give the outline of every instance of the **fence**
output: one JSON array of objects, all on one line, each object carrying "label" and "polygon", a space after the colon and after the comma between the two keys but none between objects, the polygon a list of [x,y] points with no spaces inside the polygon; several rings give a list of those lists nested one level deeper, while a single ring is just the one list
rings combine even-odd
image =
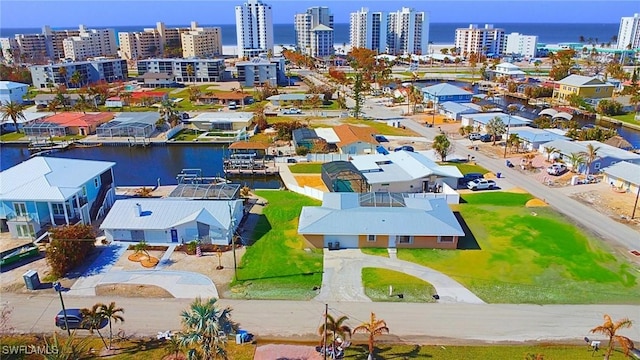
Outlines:
[{"label": "fence", "polygon": [[321,201],[323,200],[324,191],[323,193],[321,190],[316,189],[306,186],[302,187],[286,182],[284,182],[285,187],[289,190]]},{"label": "fence", "polygon": [[183,123],[179,123],[178,125],[170,129],[166,132],[166,138],[169,139],[170,139],[182,130],[184,129],[184,125]]},{"label": "fence", "polygon": [[335,161],[348,161],[349,159],[349,154],[344,154],[330,153],[326,154],[318,153],[309,153],[311,154],[307,154],[307,161],[310,162],[321,162],[323,163]]},{"label": "fence", "polygon": [[460,196],[458,192],[450,187],[446,183],[442,183],[442,192],[438,193],[432,193],[428,192],[424,193],[407,193],[407,196],[417,198],[426,198],[431,199],[442,198],[446,200],[447,204],[458,204],[459,202]]}]

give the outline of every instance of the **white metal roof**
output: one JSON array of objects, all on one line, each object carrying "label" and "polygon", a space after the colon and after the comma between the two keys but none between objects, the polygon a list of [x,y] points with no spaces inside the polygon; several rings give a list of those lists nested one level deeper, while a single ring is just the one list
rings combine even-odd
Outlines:
[{"label": "white metal roof", "polygon": [[336,144],[340,142],[340,138],[338,136],[335,132],[333,128],[316,128],[315,131],[317,136],[325,140],[327,143],[332,144]]},{"label": "white metal roof", "polygon": [[188,120],[191,122],[209,122],[213,123],[222,122],[242,122],[242,123],[250,121],[254,115],[252,112],[203,112],[192,118]]},{"label": "white metal roof", "polygon": [[38,156],[25,161],[0,173],[0,200],[41,201],[48,201],[61,202],[80,192],[84,184],[113,167],[116,163],[110,162],[73,159],[59,158]]},{"label": "white metal roof", "polygon": [[0,81],[0,89],[5,89],[10,90],[8,89],[24,88],[28,88],[28,84],[21,83],[17,82],[9,81]]},{"label": "white metal roof", "polygon": [[[37,112],[23,111],[24,119],[19,118],[15,120],[17,120],[18,124],[27,123],[31,122],[32,121],[44,118],[54,114],[53,112]],[[1,120],[0,121],[0,124],[7,123],[13,123],[13,121],[10,117],[5,120]],[[4,117],[4,112],[0,112],[0,119],[2,119],[3,115]]]},{"label": "white metal roof", "polygon": [[[124,199],[116,201],[101,225],[100,229],[141,230],[163,230],[191,222],[196,221],[207,224],[214,228],[228,230],[231,224],[230,204],[231,210],[235,215],[237,207],[242,207],[242,200],[221,201],[197,200],[187,200],[170,198],[164,199],[146,199]],[[139,216],[136,204],[139,204],[143,216]]]},{"label": "white metal roof", "polygon": [[603,171],[610,176],[612,176],[629,182],[636,185],[636,186],[640,185],[640,164],[636,164],[623,161],[615,164],[604,169]]},{"label": "white metal roof", "polygon": [[544,143],[558,139],[568,140],[570,139],[560,134],[542,129],[526,127],[519,127],[511,130],[510,129],[510,133],[517,134],[519,138],[523,139],[528,142],[535,143]]},{"label": "white metal roof", "polygon": [[640,155],[596,141],[577,141],[555,140],[543,145],[546,147],[556,147],[562,154],[567,155],[571,153],[587,152],[587,145],[590,144],[595,148],[599,148],[597,154],[600,158],[606,157],[610,157],[614,159],[631,161],[636,162],[640,162]]},{"label": "white metal roof", "polygon": [[374,154],[353,156],[351,161],[367,180],[369,184],[397,182],[409,181],[426,177],[432,175],[457,178],[461,178],[463,176],[456,167],[446,166],[440,166],[423,154],[414,152],[402,151],[394,151],[387,155],[381,154]]},{"label": "white metal roof", "polygon": [[[372,207],[352,206],[354,201],[331,201],[335,203],[343,203],[350,206],[344,208],[316,207],[306,206],[302,208],[297,231],[301,234],[345,235],[394,235],[417,236],[421,235],[440,236],[464,236],[464,232],[453,213],[449,208],[445,199],[408,198],[405,207]],[[357,202],[358,193],[326,193],[325,197],[355,198]]]}]

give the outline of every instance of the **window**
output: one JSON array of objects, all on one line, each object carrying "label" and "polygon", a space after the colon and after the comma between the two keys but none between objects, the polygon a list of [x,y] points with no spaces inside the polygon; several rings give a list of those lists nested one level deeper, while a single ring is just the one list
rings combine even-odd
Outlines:
[{"label": "window", "polygon": [[28,238],[33,237],[33,229],[31,225],[18,225],[16,226],[17,234],[18,238]]},{"label": "window", "polygon": [[26,215],[27,213],[26,204],[24,203],[14,203],[14,209],[16,213],[17,216]]},{"label": "window", "polygon": [[399,236],[397,237],[398,243],[403,244],[412,244],[413,242],[413,237],[411,236]]},{"label": "window", "polygon": [[368,235],[367,238],[367,242],[376,242],[376,235]]},{"label": "window", "polygon": [[54,217],[56,215],[64,216],[64,207],[62,203],[52,203],[52,209]]},{"label": "window", "polygon": [[601,168],[601,164],[599,162],[595,162],[597,163],[594,163],[594,168],[595,170],[599,170]]},{"label": "window", "polygon": [[454,241],[454,237],[452,236],[439,236],[438,238],[438,242],[441,243],[453,243]]}]

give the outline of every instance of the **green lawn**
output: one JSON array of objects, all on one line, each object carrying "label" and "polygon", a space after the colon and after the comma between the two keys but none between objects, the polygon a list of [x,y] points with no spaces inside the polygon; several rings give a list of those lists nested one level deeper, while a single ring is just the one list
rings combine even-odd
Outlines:
[{"label": "green lawn", "polygon": [[473,173],[480,173],[485,174],[489,172],[490,171],[478,165],[466,163],[441,162],[440,164],[443,165],[452,165],[457,167],[464,176],[464,174]]},{"label": "green lawn", "polygon": [[231,284],[232,297],[241,298],[282,299],[297,300],[310,299],[316,295],[315,287],[320,287],[322,279],[323,261],[322,249],[308,249],[311,247],[297,232],[298,217],[303,206],[318,206],[320,202],[292,192],[263,190],[254,192],[259,196],[265,198],[268,203],[254,230],[251,241],[256,241],[248,247],[238,269],[238,281]]},{"label": "green lawn", "polygon": [[300,163],[293,165],[289,166],[290,171],[293,173],[307,173],[320,174],[321,172],[322,167],[322,163]]},{"label": "green lawn", "polygon": [[360,248],[361,252],[365,254],[379,256],[385,257],[389,257],[388,250],[385,248]]},{"label": "green lawn", "polygon": [[398,249],[398,257],[404,260],[415,262],[443,272],[462,283],[488,303],[533,303],[540,304],[623,303],[640,304],[640,288],[637,269],[626,261],[618,260],[602,242],[587,235],[573,225],[560,214],[549,208],[524,208],[524,203],[531,198],[529,194],[493,193],[463,195],[465,202],[456,207],[471,231],[460,241],[469,250],[443,250],[419,249],[414,250]]},{"label": "green lawn", "polygon": [[194,141],[201,134],[199,131],[191,129],[183,129],[172,138],[176,141]]},{"label": "green lawn", "polygon": [[[362,279],[365,290],[365,294],[373,301],[386,302],[436,302],[431,296],[436,293],[434,287],[429,283],[413,276],[401,272],[380,268],[366,267],[362,269]],[[392,286],[393,296],[389,295],[390,286]],[[402,294],[404,298],[399,298],[397,294]]]},{"label": "green lawn", "polygon": [[13,141],[24,140],[22,139],[26,136],[22,133],[12,132],[8,133],[7,133],[0,135],[0,141]]},{"label": "green lawn", "polygon": [[419,135],[409,129],[405,129],[388,126],[387,124],[382,122],[369,120],[359,120],[351,118],[343,121],[343,122],[351,124],[360,125],[366,125],[371,127],[375,129],[377,133],[382,135],[401,136],[417,136]]},{"label": "green lawn", "polygon": [[640,121],[635,120],[635,112],[629,112],[629,113],[622,115],[612,116],[613,119],[619,120],[626,123],[640,125]]},{"label": "green lawn", "polygon": [[[579,360],[592,358],[592,354],[586,346],[558,345],[542,345],[534,346],[510,345],[464,346],[441,346],[405,345],[377,344],[374,358],[375,360],[390,359],[400,360],[405,359],[459,360],[505,360],[536,359],[528,356],[539,354],[544,356],[544,360]],[[353,345],[345,351],[345,359],[356,360],[367,360],[368,345]],[[601,358],[604,353],[601,349],[593,358]],[[614,357],[619,359],[623,357],[622,353],[614,353]],[[390,329],[392,334],[394,329]]]}]

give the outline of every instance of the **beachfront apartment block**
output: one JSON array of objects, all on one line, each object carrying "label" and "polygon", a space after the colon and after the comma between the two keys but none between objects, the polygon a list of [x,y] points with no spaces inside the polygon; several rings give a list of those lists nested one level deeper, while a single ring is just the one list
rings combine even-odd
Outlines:
[{"label": "beachfront apartment block", "polygon": [[532,35],[525,35],[514,32],[506,36],[505,54],[517,55],[532,58],[536,56],[536,52],[538,40],[538,36]]},{"label": "beachfront apartment block", "polygon": [[236,62],[237,74],[237,79],[242,86],[250,87],[257,86],[268,83],[272,86],[276,86],[279,84],[286,84],[287,80],[285,70],[285,58],[272,58],[268,59],[264,57],[257,57],[247,61]]},{"label": "beachfront apartment block", "polygon": [[[147,74],[166,74],[172,78],[177,82],[187,83],[216,82],[225,80],[225,67],[223,59],[200,59],[196,58],[184,59],[175,58],[169,59],[159,59],[156,58],[137,61],[138,74],[142,77]],[[191,74],[189,68],[193,71]]]},{"label": "beachfront apartment block", "polygon": [[468,28],[458,28],[455,32],[455,46],[461,54],[472,54],[470,53],[483,54],[489,56],[504,54],[505,44],[505,33],[504,29],[498,28],[494,28],[492,24],[487,24],[483,27],[478,27],[478,24],[470,24]]},{"label": "beachfront apartment block", "polygon": [[273,52],[274,42],[274,38],[272,14],[272,7],[264,3],[260,0],[248,0],[243,4],[235,7],[237,43],[238,58],[252,58],[258,56],[263,53]]},{"label": "beachfront apartment block", "polygon": [[0,38],[0,44],[4,58],[8,60],[33,63],[38,62],[42,63],[48,60],[56,61],[60,59],[69,58],[73,60],[82,60],[89,57],[102,56],[110,56],[116,54],[115,34],[113,29],[88,29],[81,24],[78,29],[66,29],[54,30],[49,26],[44,26],[41,34],[17,34],[12,38]]},{"label": "beachfront apartment block", "polygon": [[181,41],[184,58],[197,58],[212,57],[222,55],[223,50],[222,43],[222,35],[220,27],[203,28],[198,26],[196,22],[192,22],[190,31],[181,33]]},{"label": "beachfront apartment block", "polygon": [[426,12],[418,12],[411,8],[403,7],[401,10],[389,13],[387,17],[387,53],[393,55],[407,55],[411,54],[424,55],[428,53],[429,25],[428,18]]},{"label": "beachfront apartment block", "polygon": [[[119,81],[125,81],[128,77],[128,72],[126,60],[101,58],[94,58],[87,61],[69,61],[53,64],[29,66],[33,82],[33,86],[38,89],[42,89],[62,85],[79,88],[86,85],[102,81],[110,82]],[[77,71],[81,82],[77,83],[72,82],[71,79]],[[62,68],[66,69],[61,71]]]},{"label": "beachfront apartment block", "polygon": [[350,43],[352,47],[365,48],[378,51],[380,53],[384,53],[386,50],[387,28],[387,20],[382,12],[373,12],[364,7],[359,10],[350,14]]},{"label": "beachfront apartment block", "polygon": [[333,55],[334,51],[333,41],[334,37],[333,32],[334,22],[334,18],[328,7],[316,7],[309,8],[305,13],[294,14],[294,23],[296,34],[296,48],[304,54],[314,57],[324,57]]},{"label": "beachfront apartment block", "polygon": [[114,29],[86,29],[84,25],[80,25],[80,30],[79,35],[66,38],[62,41],[64,53],[64,58],[76,61],[85,60],[89,58],[104,56],[113,56],[117,55],[117,45],[115,39],[115,33]]},{"label": "beachfront apartment block", "polygon": [[622,17],[620,22],[619,31],[617,39],[617,49],[636,49],[640,48],[640,13],[636,13],[631,17]]},{"label": "beachfront apartment block", "polygon": [[141,32],[119,32],[118,37],[120,49],[120,57],[128,60],[143,59],[158,56],[164,53],[166,47],[172,47],[176,48],[181,47],[181,35],[193,30],[190,28],[167,28],[163,22],[157,22],[155,28],[146,28]]}]

